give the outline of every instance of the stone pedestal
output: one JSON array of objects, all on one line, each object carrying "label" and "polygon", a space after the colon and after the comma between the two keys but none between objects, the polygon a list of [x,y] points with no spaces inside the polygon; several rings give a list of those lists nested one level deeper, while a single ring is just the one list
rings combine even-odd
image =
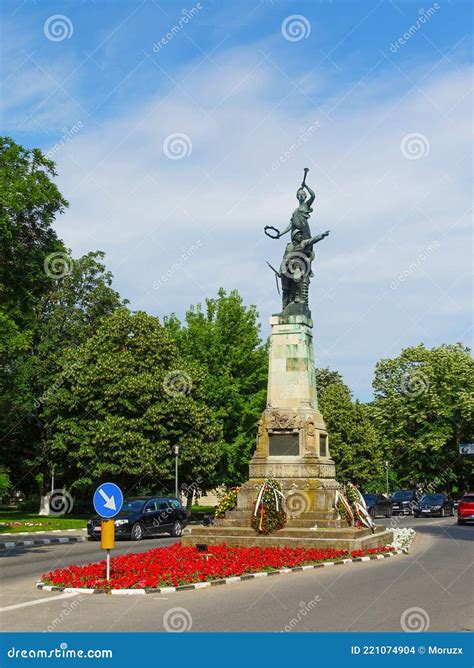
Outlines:
[{"label": "stone pedestal", "polygon": [[[308,310],[304,313],[280,314],[271,317],[270,322],[272,328],[270,340],[267,406],[259,422],[255,452],[249,464],[249,480],[241,486],[237,501],[237,508],[227,513],[225,518],[217,520],[214,526],[193,528],[191,534],[183,537],[183,544],[207,543],[212,544],[223,543],[235,545],[268,545],[308,547],[334,547],[350,549],[372,547],[390,542],[391,532],[379,530],[374,534],[367,530],[343,527],[334,506],[336,490],[341,487],[335,478],[335,465],[330,456],[328,435],[323,417],[318,409],[312,334],[312,321]],[[284,495],[288,522],[284,528],[268,536],[258,536],[250,526],[258,489],[267,477],[274,477],[281,486]]]},{"label": "stone pedestal", "polygon": [[279,315],[271,316],[270,323],[272,328],[270,340],[267,406],[259,422],[256,449],[249,466],[249,481],[242,486],[238,498],[238,510],[249,510],[253,507],[255,491],[266,477],[275,477],[281,485],[286,499],[290,520],[295,513],[302,520],[307,513],[330,513],[335,524],[336,520],[333,510],[335,491],[338,487],[335,478],[335,466],[329,452],[329,440],[323,417],[318,410],[312,335],[312,322],[308,315]]}]

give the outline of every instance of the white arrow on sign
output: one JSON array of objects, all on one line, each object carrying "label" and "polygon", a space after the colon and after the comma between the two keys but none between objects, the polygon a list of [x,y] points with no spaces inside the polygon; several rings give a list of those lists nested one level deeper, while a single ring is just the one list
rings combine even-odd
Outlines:
[{"label": "white arrow on sign", "polygon": [[113,495],[109,497],[105,492],[104,490],[100,488],[99,490],[99,494],[101,495],[105,502],[104,507],[110,509],[114,511],[116,510],[116,506],[114,497]]}]

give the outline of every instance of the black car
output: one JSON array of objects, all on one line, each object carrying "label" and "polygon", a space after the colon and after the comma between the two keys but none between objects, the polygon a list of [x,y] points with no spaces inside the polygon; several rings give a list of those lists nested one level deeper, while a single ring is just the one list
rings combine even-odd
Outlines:
[{"label": "black car", "polygon": [[[115,523],[115,538],[123,538],[137,541],[148,536],[153,536],[164,533],[168,533],[172,536],[181,536],[183,529],[188,524],[188,514],[178,499],[170,497],[136,497],[125,499],[121,511],[114,517]],[[91,539],[100,539],[101,518],[96,515],[90,519],[87,525],[87,533]]]},{"label": "black car", "polygon": [[418,496],[416,490],[399,490],[394,492],[391,496],[393,514],[401,514],[412,515],[415,507],[418,501]]},{"label": "black car", "polygon": [[454,516],[454,502],[447,494],[441,493],[436,493],[432,494],[427,494],[422,497],[414,509],[414,517],[429,516],[434,516],[432,515],[443,517],[447,515]]},{"label": "black car", "polygon": [[392,516],[393,511],[392,506],[392,501],[382,494],[364,494],[363,497],[366,503],[367,509],[371,517],[374,518],[377,516],[384,516],[388,518]]}]

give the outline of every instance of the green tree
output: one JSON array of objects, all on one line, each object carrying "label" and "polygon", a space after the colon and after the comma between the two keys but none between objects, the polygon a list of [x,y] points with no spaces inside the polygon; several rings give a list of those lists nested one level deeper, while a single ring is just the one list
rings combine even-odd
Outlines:
[{"label": "green tree", "polygon": [[106,478],[114,480],[130,494],[137,491],[145,483],[156,489],[172,490],[174,472],[171,445],[180,444],[180,477],[189,485],[195,484],[206,490],[215,483],[215,469],[222,455],[223,446],[220,422],[206,404],[203,386],[207,381],[205,373],[198,365],[182,359],[174,342],[156,318],[141,312],[131,314],[127,309],[120,309],[101,322],[97,332],[81,345],[68,351],[64,357],[65,376],[62,383],[50,391],[44,400],[44,416],[49,435],[47,443],[49,455],[73,490],[90,489],[91,485]]},{"label": "green tree", "polygon": [[53,253],[64,252],[64,246],[57,236],[52,226],[56,216],[64,211],[68,204],[51,179],[56,175],[54,163],[46,158],[39,149],[25,149],[7,137],[0,137],[0,304],[4,312],[15,322],[23,326],[30,324],[36,299],[48,289],[51,279],[44,267],[48,257]]},{"label": "green tree", "polygon": [[383,441],[384,448],[403,486],[418,484],[430,485],[437,489],[466,488],[472,473],[472,460],[459,454],[459,443],[472,441],[474,433],[474,362],[468,348],[459,343],[439,346],[428,350],[423,344],[405,349],[394,359],[384,359],[377,363],[373,385],[375,397],[373,408],[373,419]]},{"label": "green tree", "polygon": [[207,401],[222,422],[225,445],[225,454],[220,467],[220,482],[229,485],[234,485],[248,478],[248,464],[255,448],[257,423],[265,406],[268,365],[267,347],[261,342],[257,311],[254,306],[245,306],[240,295],[234,290],[228,294],[221,288],[216,298],[206,300],[205,305],[192,306],[186,314],[184,326],[174,315],[166,319],[165,326],[176,341],[179,349],[185,359],[198,361],[208,372],[203,389]]},{"label": "green tree", "polygon": [[346,387],[349,392],[348,388],[344,384],[342,376],[338,371],[332,370],[327,367],[325,368],[315,368],[317,392],[320,397],[330,385],[337,384]]},{"label": "green tree", "polygon": [[0,377],[0,449],[3,463],[8,463],[14,482],[31,478],[29,469],[25,465],[25,454],[34,449],[36,442],[32,434],[32,425],[38,425],[34,412],[33,394],[26,368],[30,361],[36,324],[36,306],[54,286],[54,278],[49,270],[59,257],[68,255],[52,226],[56,216],[64,211],[68,204],[52,180],[56,175],[54,163],[46,158],[39,149],[25,149],[6,136],[0,140],[0,363],[2,370]]},{"label": "green tree", "polygon": [[[317,378],[322,378],[328,382],[320,384],[319,405],[324,417],[330,438],[330,453],[336,464],[336,478],[342,482],[354,482],[360,484],[364,491],[379,491],[384,488],[380,483],[383,473],[383,465],[382,452],[377,434],[371,422],[368,407],[357,400],[354,404],[349,388],[342,382],[340,374],[326,369],[317,371]],[[377,490],[373,490],[374,486],[379,486]]]},{"label": "green tree", "polygon": [[52,388],[61,384],[65,373],[62,360],[65,351],[82,343],[95,332],[102,317],[111,313],[122,304],[119,295],[111,288],[112,277],[103,264],[103,252],[90,253],[75,261],[68,256],[67,271],[65,275],[50,282],[46,291],[37,296],[32,306],[34,316],[27,335],[16,346],[14,337],[2,340],[13,342],[6,350],[0,349],[5,371],[0,381],[3,390],[0,397],[0,410],[4,418],[0,426],[2,461],[9,466],[14,484],[31,493],[42,493],[47,484],[52,463],[48,459],[45,428],[43,416],[44,400]]}]

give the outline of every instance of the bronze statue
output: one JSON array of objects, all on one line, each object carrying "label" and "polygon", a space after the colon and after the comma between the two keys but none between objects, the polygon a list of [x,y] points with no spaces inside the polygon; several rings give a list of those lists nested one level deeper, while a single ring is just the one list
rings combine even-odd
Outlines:
[{"label": "bronze statue", "polygon": [[[273,226],[265,226],[264,233],[271,238],[278,239],[291,230],[291,240],[286,247],[279,271],[270,266],[275,273],[278,287],[278,277],[281,281],[282,292],[283,314],[310,314],[308,304],[309,281],[313,277],[312,268],[312,262],[315,256],[312,246],[329,235],[329,230],[312,238],[309,223],[309,217],[313,210],[312,205],[316,195],[306,184],[306,177],[309,169],[305,167],[303,181],[296,195],[300,205],[293,213],[289,225],[281,232]],[[267,230],[273,230],[276,234],[269,234]],[[309,199],[305,196],[308,191]]]}]

